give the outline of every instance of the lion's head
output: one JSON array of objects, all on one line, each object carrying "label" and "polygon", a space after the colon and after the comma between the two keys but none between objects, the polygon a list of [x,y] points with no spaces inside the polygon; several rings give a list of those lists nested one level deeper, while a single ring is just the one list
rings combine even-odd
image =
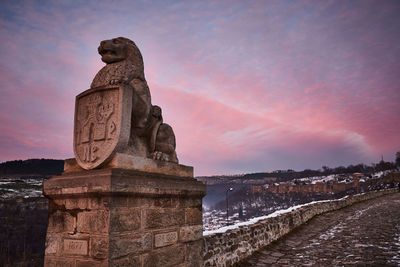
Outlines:
[{"label": "lion's head", "polygon": [[100,42],[100,46],[98,48],[98,52],[101,56],[101,60],[106,64],[110,64],[122,61],[127,60],[133,61],[134,65],[139,66],[143,66],[143,59],[141,54],[139,50],[134,42],[126,38],[122,37],[117,37],[119,38],[114,38],[110,40],[105,40]]}]

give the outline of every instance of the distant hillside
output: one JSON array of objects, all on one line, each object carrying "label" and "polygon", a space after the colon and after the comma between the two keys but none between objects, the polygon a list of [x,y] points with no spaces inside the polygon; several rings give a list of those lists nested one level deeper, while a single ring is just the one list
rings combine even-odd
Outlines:
[{"label": "distant hillside", "polygon": [[286,170],[278,170],[270,172],[264,172],[244,174],[232,175],[199,176],[196,177],[196,179],[208,185],[216,185],[225,184],[229,185],[234,184],[240,184],[253,185],[287,181],[309,177],[320,176],[325,176],[335,174],[346,174],[359,173],[370,174],[376,172],[395,169],[397,164],[390,162],[386,162],[382,160],[378,163],[370,166],[361,163],[357,165],[348,165],[347,167],[341,166],[334,168],[330,168],[326,166],[322,166],[322,169],[316,170],[306,169],[302,171],[295,171],[290,169]]},{"label": "distant hillside", "polygon": [[64,162],[63,160],[45,159],[30,159],[26,160],[21,160],[9,161],[0,163],[0,175],[23,174],[51,175],[59,174],[63,172]]},{"label": "distant hillside", "polygon": [[197,176],[196,179],[208,185],[223,184],[242,184],[253,185],[270,183],[287,181],[300,178],[307,177],[322,175],[320,170],[306,170],[302,171],[284,170],[279,170],[271,172],[265,172],[245,174],[235,175]]}]

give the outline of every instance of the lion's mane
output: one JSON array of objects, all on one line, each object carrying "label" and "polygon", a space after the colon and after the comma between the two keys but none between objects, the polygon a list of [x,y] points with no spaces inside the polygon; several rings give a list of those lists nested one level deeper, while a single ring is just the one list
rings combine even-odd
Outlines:
[{"label": "lion's mane", "polygon": [[91,84],[91,88],[94,88],[102,86],[106,86],[111,84],[124,83],[129,83],[132,79],[137,78],[145,82],[144,72],[144,68],[143,59],[140,51],[134,42],[126,38],[122,37],[118,37],[117,39],[125,45],[126,52],[126,56],[123,60],[116,62],[108,64],[101,69],[96,75],[93,80]]}]

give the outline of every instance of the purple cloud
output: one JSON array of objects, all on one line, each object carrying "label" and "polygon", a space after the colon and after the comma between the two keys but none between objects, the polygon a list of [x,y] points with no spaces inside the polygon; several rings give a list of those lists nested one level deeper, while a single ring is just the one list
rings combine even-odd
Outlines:
[{"label": "purple cloud", "polygon": [[176,130],[178,154],[182,163],[195,166],[196,175],[295,168],[299,169],[377,161],[383,153],[385,160],[391,160],[400,148],[400,87],[400,37],[399,2],[395,1],[266,1],[253,2],[233,1],[157,1],[150,4],[143,2],[120,1],[118,5],[112,2],[86,2],[62,3],[47,1],[7,1],[1,4],[0,19],[1,49],[0,56],[1,107],[0,161],[36,157],[72,158],[72,136],[74,101],[76,95],[89,87],[91,80],[102,65],[96,50],[100,40],[124,35],[134,40],[143,53],[146,77],[151,87],[153,103],[162,106],[165,119]]}]

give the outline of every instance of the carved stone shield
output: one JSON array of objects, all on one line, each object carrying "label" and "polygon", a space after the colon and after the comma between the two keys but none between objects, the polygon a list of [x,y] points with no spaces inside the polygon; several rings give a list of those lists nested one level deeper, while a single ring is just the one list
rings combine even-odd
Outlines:
[{"label": "carved stone shield", "polygon": [[74,133],[74,152],[76,160],[81,167],[88,170],[100,167],[108,162],[116,152],[122,152],[127,146],[129,141],[131,125],[132,97],[132,88],[126,85],[113,85],[115,86],[101,87],[87,90],[77,96],[75,104]]}]

